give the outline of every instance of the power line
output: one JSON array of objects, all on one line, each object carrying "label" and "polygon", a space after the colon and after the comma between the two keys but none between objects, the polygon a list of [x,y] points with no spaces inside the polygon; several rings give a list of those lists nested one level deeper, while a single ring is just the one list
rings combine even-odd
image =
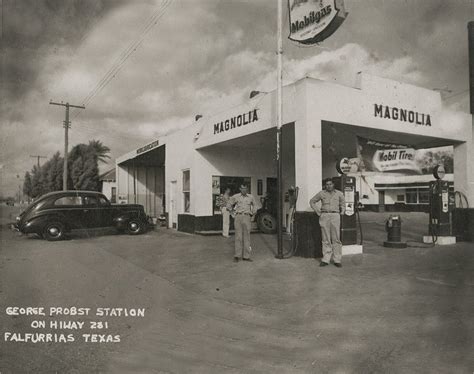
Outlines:
[{"label": "power line", "polygon": [[[165,0],[160,8],[151,16],[149,20],[143,28],[138,37],[124,49],[114,62],[111,68],[107,71],[88,95],[83,100],[83,104],[86,105],[98,94],[102,91],[121,69],[130,56],[139,48],[148,33],[157,23],[164,14],[166,10],[174,0]],[[81,112],[77,111],[72,118],[76,118]]]},{"label": "power line", "polygon": [[[101,80],[97,83],[95,87],[86,97],[83,102],[87,101],[90,97],[94,95],[95,91],[103,84],[105,80],[107,80],[110,75],[114,70],[118,64],[122,61],[133,48],[133,47],[136,42],[136,39],[126,48],[120,54],[113,63],[112,65],[104,75]],[[143,29],[139,34],[139,38],[142,36],[158,13],[163,9],[163,5],[159,10],[152,15],[145,25]]]}]

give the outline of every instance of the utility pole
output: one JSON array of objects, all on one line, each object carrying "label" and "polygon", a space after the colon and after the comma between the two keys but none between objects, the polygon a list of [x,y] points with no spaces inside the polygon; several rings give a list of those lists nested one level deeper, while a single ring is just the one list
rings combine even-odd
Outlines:
[{"label": "utility pole", "polygon": [[18,204],[21,205],[21,186],[22,188],[21,182],[23,181],[24,183],[24,179],[19,176],[21,175],[17,174],[18,184],[19,182],[18,189]]},{"label": "utility pole", "polygon": [[30,155],[31,158],[37,158],[37,165],[39,169],[40,167],[40,158],[47,158],[46,156],[34,155]]},{"label": "utility pole", "polygon": [[278,201],[277,208],[278,206],[277,223],[277,253],[276,258],[283,259],[282,234],[283,205],[282,196],[283,189],[282,176],[282,129],[282,56],[283,52],[282,41],[282,0],[277,0],[278,4],[277,13],[278,22],[277,35],[277,116],[276,114],[277,122],[277,142],[276,146],[277,150],[276,152],[277,164],[277,187]]},{"label": "utility pole", "polygon": [[66,108],[65,119],[63,127],[65,128],[64,156],[63,177],[63,190],[66,191],[67,189],[67,168],[68,162],[67,164],[68,152],[68,129],[70,128],[71,124],[69,120],[69,108],[73,107],[71,108],[85,109],[85,106],[79,106],[61,102],[62,103],[58,103],[50,101],[50,104],[53,105],[65,106]]}]

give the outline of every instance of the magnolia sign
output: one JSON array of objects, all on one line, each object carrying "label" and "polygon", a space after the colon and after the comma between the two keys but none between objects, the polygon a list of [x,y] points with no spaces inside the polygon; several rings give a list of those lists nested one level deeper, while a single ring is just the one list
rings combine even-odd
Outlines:
[{"label": "magnolia sign", "polygon": [[377,117],[384,118],[406,122],[412,123],[416,125],[428,126],[432,127],[431,117],[429,114],[421,113],[411,110],[395,107],[391,107],[380,104],[374,104],[374,116]]},{"label": "magnolia sign", "polygon": [[288,4],[289,8],[289,12],[290,32],[289,39],[304,44],[315,44],[320,42],[332,35],[343,22],[347,15],[344,9],[344,4],[343,0],[289,0]]},{"label": "magnolia sign", "polygon": [[254,109],[249,111],[232,117],[221,121],[214,124],[214,135],[244,126],[252,123],[258,121],[258,117],[257,110],[259,109]]}]

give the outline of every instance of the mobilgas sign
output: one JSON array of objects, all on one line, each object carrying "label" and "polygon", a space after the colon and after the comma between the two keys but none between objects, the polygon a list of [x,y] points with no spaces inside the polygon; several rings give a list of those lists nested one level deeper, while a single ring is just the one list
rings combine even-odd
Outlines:
[{"label": "mobilgas sign", "polygon": [[159,140],[155,140],[155,141],[140,148],[135,151],[137,152],[135,153],[140,154],[147,151],[152,149],[158,146],[159,144]]},{"label": "mobilgas sign", "polygon": [[214,124],[214,134],[218,134],[222,132],[228,131],[233,129],[247,125],[258,120],[257,108],[249,111],[230,118],[223,120],[225,121],[218,122]]},{"label": "mobilgas sign", "polygon": [[332,35],[345,19],[347,15],[344,9],[344,4],[343,0],[288,0],[289,12],[290,32],[289,39],[304,44],[314,44],[322,41]]},{"label": "mobilgas sign", "polygon": [[341,174],[346,174],[351,172],[355,172],[359,171],[360,158],[343,158],[337,162],[336,165],[336,170]]},{"label": "mobilgas sign", "polygon": [[428,126],[432,126],[430,115],[410,110],[395,107],[391,107],[380,104],[374,104],[374,116],[377,117],[384,118],[406,122],[413,123],[417,125]]}]

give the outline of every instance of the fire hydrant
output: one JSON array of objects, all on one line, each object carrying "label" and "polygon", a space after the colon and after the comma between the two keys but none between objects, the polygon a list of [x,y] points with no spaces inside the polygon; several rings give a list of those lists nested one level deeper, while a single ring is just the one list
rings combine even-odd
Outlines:
[{"label": "fire hydrant", "polygon": [[401,241],[401,217],[397,215],[390,215],[385,224],[385,228],[387,232],[387,240],[382,244],[386,247],[395,248],[407,248],[407,243]]}]

